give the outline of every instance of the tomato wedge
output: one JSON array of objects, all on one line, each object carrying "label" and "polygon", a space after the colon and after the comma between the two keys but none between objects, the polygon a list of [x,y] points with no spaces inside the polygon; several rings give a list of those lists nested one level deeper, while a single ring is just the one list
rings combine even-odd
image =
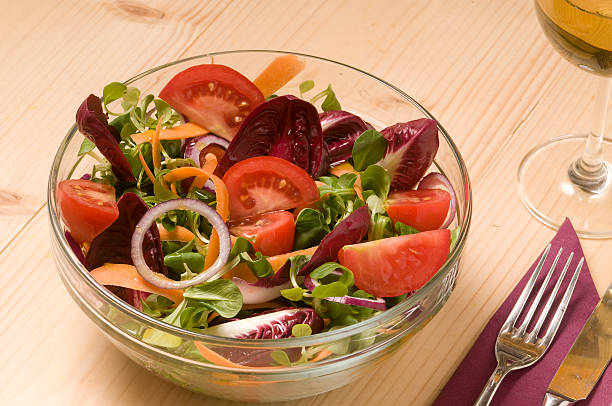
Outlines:
[{"label": "tomato wedge", "polygon": [[249,240],[257,251],[261,252],[264,256],[273,256],[289,252],[293,246],[294,235],[295,231],[293,214],[287,211],[275,211],[261,214],[246,218],[231,224],[229,229],[231,234],[245,238]]},{"label": "tomato wedge", "polygon": [[119,212],[115,198],[115,189],[111,186],[94,182],[89,180],[73,179],[60,182],[57,189],[57,199],[61,217],[76,242],[81,243],[91,241],[118,218]]},{"label": "tomato wedge", "polygon": [[319,197],[318,189],[309,174],[299,167],[283,159],[269,156],[261,156],[247,159],[239,162],[230,167],[223,177],[223,181],[227,187],[229,195],[230,216],[233,220],[240,219],[266,212],[289,209],[316,201]]},{"label": "tomato wedge", "polygon": [[247,78],[235,70],[223,65],[209,64],[203,64],[191,67],[179,73],[170,80],[159,94],[160,98],[165,101],[176,110],[188,117],[191,121],[224,138],[231,140],[239,129],[241,123],[254,108],[265,101],[260,90]]},{"label": "tomato wedge", "polygon": [[415,228],[420,231],[425,231],[439,229],[444,222],[448,214],[451,199],[450,195],[447,191],[439,189],[422,189],[399,192],[390,194],[385,204],[386,211],[393,222],[399,221]]},{"label": "tomato wedge", "polygon": [[339,251],[339,262],[353,272],[356,286],[360,289],[380,297],[389,297],[398,296],[421,288],[440,268],[446,260],[450,247],[450,233],[448,229],[423,232],[346,246]]}]

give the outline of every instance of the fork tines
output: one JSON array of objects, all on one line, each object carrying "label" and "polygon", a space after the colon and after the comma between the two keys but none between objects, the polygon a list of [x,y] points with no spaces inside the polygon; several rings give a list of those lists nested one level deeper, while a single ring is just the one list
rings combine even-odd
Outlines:
[{"label": "fork tines", "polygon": [[[539,276],[551,248],[550,243],[542,255],[533,273],[506,321],[502,327],[501,332],[512,332],[512,336],[524,336],[536,311],[540,301],[557,265],[559,259],[564,248],[559,248],[552,265],[548,271],[542,284],[521,325],[517,328],[515,325],[528,299]],[[569,302],[576,284],[580,272],[584,262],[584,258],[581,258],[574,272],[570,282],[553,316],[546,332],[538,343],[538,335],[550,310],[567,271],[573,259],[574,253],[572,252],[568,257],[561,273],[532,331],[528,334],[526,341],[539,344],[537,345],[547,346],[555,335]]]}]

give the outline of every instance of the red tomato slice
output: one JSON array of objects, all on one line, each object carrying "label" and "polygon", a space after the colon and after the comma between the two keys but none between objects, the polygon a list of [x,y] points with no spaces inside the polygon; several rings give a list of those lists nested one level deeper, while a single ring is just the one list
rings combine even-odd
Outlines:
[{"label": "red tomato slice", "polygon": [[90,242],[117,219],[119,215],[117,204],[115,200],[115,189],[111,186],[87,180],[73,179],[60,182],[57,189],[57,199],[62,219],[77,243]]},{"label": "red tomato slice", "polygon": [[261,214],[243,219],[237,222],[230,224],[230,233],[234,235],[246,238],[252,243],[256,250],[267,256],[274,256],[292,251],[295,230],[293,215],[287,211],[275,211]]},{"label": "red tomato slice", "polygon": [[239,219],[265,212],[290,209],[318,200],[319,192],[313,180],[308,173],[299,167],[283,159],[269,156],[262,156],[247,159],[239,162],[230,167],[223,177],[223,181],[228,188],[230,214],[232,219]]},{"label": "red tomato slice", "polygon": [[420,231],[425,231],[439,229],[446,219],[450,205],[450,195],[447,191],[439,189],[422,189],[399,192],[390,194],[385,204],[386,211],[393,222],[399,221],[415,228]]},{"label": "red tomato slice", "polygon": [[448,229],[423,232],[346,246],[339,251],[339,262],[353,272],[355,279],[355,285],[360,289],[377,296],[382,297],[398,296],[421,288],[440,268],[446,260],[450,247],[450,233]]},{"label": "red tomato slice", "polygon": [[175,75],[161,91],[158,96],[165,101],[176,110],[186,116],[195,123],[218,135],[230,140],[234,137],[244,119],[254,108],[265,101],[261,91],[247,78],[238,72],[224,65],[204,64],[191,67]]}]

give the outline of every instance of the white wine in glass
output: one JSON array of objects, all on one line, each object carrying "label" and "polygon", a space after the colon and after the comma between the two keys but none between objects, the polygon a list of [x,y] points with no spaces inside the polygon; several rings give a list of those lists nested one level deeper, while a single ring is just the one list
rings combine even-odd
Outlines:
[{"label": "white wine in glass", "polygon": [[544,32],[555,49],[570,62],[593,75],[597,82],[592,131],[587,135],[568,135],[556,138],[530,151],[521,162],[518,173],[518,186],[521,200],[530,212],[541,221],[554,228],[558,228],[565,218],[569,217],[580,236],[590,238],[612,238],[612,140],[605,137],[606,117],[612,85],[612,0],[534,0],[536,13]]}]

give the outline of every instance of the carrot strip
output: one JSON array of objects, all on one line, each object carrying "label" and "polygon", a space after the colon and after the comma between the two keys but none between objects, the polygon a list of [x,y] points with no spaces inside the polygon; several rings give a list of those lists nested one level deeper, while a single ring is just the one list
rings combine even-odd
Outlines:
[{"label": "carrot strip", "polygon": [[328,357],[333,354],[329,349],[324,349],[318,353],[315,357],[308,361],[312,363],[320,361]]},{"label": "carrot strip", "polygon": [[155,182],[155,178],[153,174],[147,164],[145,160],[141,150],[140,145],[137,146],[141,164],[147,176],[153,184]]},{"label": "carrot strip", "polygon": [[[160,140],[170,140],[190,138],[207,134],[207,130],[191,122],[167,129],[161,129],[159,136]],[[132,140],[137,144],[142,144],[146,142],[151,142],[155,133],[152,129],[141,133],[136,133],[131,135]]]},{"label": "carrot strip", "polygon": [[107,263],[91,271],[90,274],[99,284],[107,286],[115,286],[138,290],[160,295],[172,300],[175,304],[180,303],[183,299],[183,290],[177,289],[164,289],[156,287],[143,279],[133,265],[123,264],[115,264]]},{"label": "carrot strip", "polygon": [[257,367],[241,365],[233,362],[220,355],[207,347],[202,343],[198,341],[194,341],[194,344],[202,356],[208,361],[214,364],[219,366],[236,368],[245,369],[281,369],[285,367],[268,366],[262,367]]},{"label": "carrot strip", "polygon": [[333,167],[328,171],[335,176],[339,177],[344,174],[349,173],[353,173],[359,175],[359,174],[350,163],[346,162],[343,163]]},{"label": "carrot strip", "polygon": [[184,227],[177,225],[173,231],[169,231],[160,224],[157,224],[158,229],[160,234],[160,239],[163,241],[177,241],[186,243],[192,241],[196,236],[188,229]]},{"label": "carrot strip", "polygon": [[211,153],[207,153],[205,157],[205,162],[201,169],[205,172],[208,173],[213,173],[215,170],[218,164],[217,156]]},{"label": "carrot strip", "polygon": [[165,174],[163,178],[165,182],[170,183],[174,183],[188,178],[202,176],[208,176],[209,174],[205,172],[201,169],[196,167],[190,166],[184,166],[172,170],[166,174]]},{"label": "carrot strip", "polygon": [[304,69],[305,63],[297,58],[295,55],[285,55],[275,58],[253,82],[262,93],[265,99],[281,88],[297,75],[300,72]]},{"label": "carrot strip", "polygon": [[353,173],[357,175],[357,179],[353,187],[353,188],[360,199],[363,200],[361,181],[359,174],[353,167],[350,163],[346,162],[341,164],[334,167],[330,169],[330,173],[338,177],[344,174],[349,173]]},{"label": "carrot strip", "polygon": [[152,154],[154,169],[159,169],[161,166],[161,160],[159,146],[160,148],[160,138],[159,138],[161,127],[161,120],[159,120],[152,140]]},{"label": "carrot strip", "polygon": [[316,250],[319,247],[317,246],[309,248],[295,251],[289,253],[273,256],[266,258],[271,265],[274,271],[277,272],[285,263],[289,258],[299,255],[312,255]]},{"label": "carrot strip", "polygon": [[218,163],[217,158],[214,154],[208,153],[205,157],[205,162],[201,169],[202,169],[203,175],[196,177],[191,186],[190,187],[190,191],[196,188],[202,188],[216,168]]},{"label": "carrot strip", "polygon": [[230,280],[234,277],[240,278],[249,283],[256,282],[258,279],[246,264],[247,263],[240,263],[222,276],[221,278]]},{"label": "carrot strip", "polygon": [[230,218],[229,203],[229,195],[228,190],[224,182],[220,178],[213,174],[210,174],[210,177],[214,183],[216,191],[216,209],[222,218],[226,221]]},{"label": "carrot strip", "polygon": [[[269,257],[267,259],[271,266],[274,272],[277,272],[285,263],[291,257],[299,255],[312,255],[315,251],[317,247],[316,246],[307,249],[299,250],[287,253]],[[234,277],[238,277],[248,282],[255,282],[257,278],[250,270],[246,264],[241,263],[221,277],[225,279],[231,279]]]},{"label": "carrot strip", "polygon": [[175,194],[178,194],[175,184],[171,184],[170,186],[170,190]]},{"label": "carrot strip", "polygon": [[217,258],[219,254],[220,242],[218,234],[216,230],[217,229],[213,229],[211,235],[206,253],[205,260],[205,268],[203,269],[208,269],[214,263]]},{"label": "carrot strip", "polygon": [[[214,174],[209,174],[214,183],[216,191],[216,210],[225,222],[229,219],[229,196],[227,188],[223,181]],[[217,258],[219,254],[219,237],[216,229],[213,229],[209,243],[207,253],[205,259],[205,269],[209,268]],[[207,154],[207,156],[213,154]]]}]

